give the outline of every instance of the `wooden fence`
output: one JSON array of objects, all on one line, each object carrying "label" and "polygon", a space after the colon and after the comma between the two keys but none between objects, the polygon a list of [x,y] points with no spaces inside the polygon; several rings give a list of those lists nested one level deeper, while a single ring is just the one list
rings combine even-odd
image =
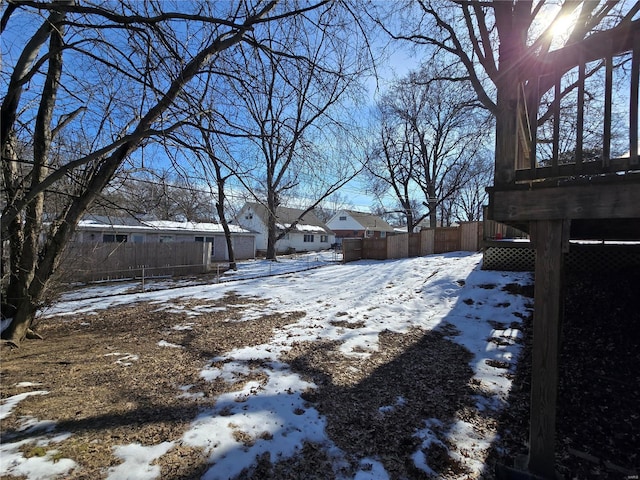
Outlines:
[{"label": "wooden fence", "polygon": [[123,243],[71,243],[67,249],[60,270],[65,282],[86,282],[103,280],[174,275],[183,275],[208,272],[214,267],[211,262],[211,244],[207,242],[134,243],[125,242]]},{"label": "wooden fence", "polygon": [[348,262],[363,259],[373,259],[382,260],[422,256],[431,254],[462,250],[467,251],[479,251],[482,237],[482,222],[463,222],[459,227],[445,227],[423,230],[418,233],[392,235],[385,238],[344,239],[342,244],[343,252],[343,261]]}]

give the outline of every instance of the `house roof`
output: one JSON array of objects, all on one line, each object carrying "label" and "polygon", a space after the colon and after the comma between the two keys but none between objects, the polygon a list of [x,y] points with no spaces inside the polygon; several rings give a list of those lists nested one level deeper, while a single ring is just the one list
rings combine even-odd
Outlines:
[{"label": "house roof", "polygon": [[[285,229],[295,222],[300,218],[300,221],[297,223],[293,231],[316,233],[332,233],[330,229],[316,216],[313,210],[306,213],[301,218],[299,217],[305,210],[299,209],[279,206],[277,209],[276,216],[276,224],[279,229]],[[251,202],[246,204],[243,209],[249,207],[258,215],[266,226],[268,217],[268,208],[259,203]]]},{"label": "house roof", "polygon": [[[130,217],[118,217],[88,216],[81,220],[78,225],[78,230],[103,230],[107,229],[120,231],[158,233],[160,232],[175,233],[225,233],[222,224],[201,222],[179,222],[171,221],[141,220]],[[237,225],[229,225],[230,231],[236,234],[250,234],[251,232]]]},{"label": "house roof", "polygon": [[342,210],[346,213],[352,217],[356,221],[365,229],[377,231],[382,231],[393,232],[395,229],[380,217],[376,215],[368,213],[350,210]]}]

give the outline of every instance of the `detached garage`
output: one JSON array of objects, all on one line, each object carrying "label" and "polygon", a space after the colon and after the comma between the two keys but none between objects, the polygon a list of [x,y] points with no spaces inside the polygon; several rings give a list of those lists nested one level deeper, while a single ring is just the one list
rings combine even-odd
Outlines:
[{"label": "detached garage", "polygon": [[[177,222],[170,221],[138,220],[130,217],[122,218],[92,216],[82,220],[78,226],[73,240],[77,243],[158,243],[181,242],[206,242],[211,244],[211,261],[227,261],[228,257],[226,242],[222,225],[213,223]],[[235,225],[229,225],[236,260],[255,258],[255,233]]]}]

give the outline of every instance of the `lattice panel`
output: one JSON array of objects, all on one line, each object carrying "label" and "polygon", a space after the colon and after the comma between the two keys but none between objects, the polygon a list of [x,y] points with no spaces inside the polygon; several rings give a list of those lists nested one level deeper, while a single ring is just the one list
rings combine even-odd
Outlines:
[{"label": "lattice panel", "polygon": [[[578,248],[574,247],[565,257],[565,269],[573,271],[612,271],[633,268],[640,268],[640,249],[622,248],[604,245]],[[535,249],[504,247],[487,247],[484,252],[482,269],[489,270],[520,271],[535,271]]]},{"label": "lattice panel", "polygon": [[570,251],[565,260],[565,266],[568,270],[575,271],[604,271],[621,270],[640,267],[640,250],[622,249],[610,246],[599,246],[593,248]]},{"label": "lattice panel", "polygon": [[483,270],[490,270],[517,271],[533,271],[535,268],[535,253],[534,249],[520,248],[494,247],[487,247],[484,252],[483,259]]}]

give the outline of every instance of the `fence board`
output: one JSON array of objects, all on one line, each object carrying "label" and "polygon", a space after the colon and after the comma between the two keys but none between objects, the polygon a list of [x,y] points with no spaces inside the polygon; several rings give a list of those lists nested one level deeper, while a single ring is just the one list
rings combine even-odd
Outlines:
[{"label": "fence board", "polygon": [[362,259],[363,249],[363,243],[362,239],[355,238],[353,239],[343,239],[342,242],[343,262],[345,263]]},{"label": "fence board", "polygon": [[435,253],[435,231],[434,227],[429,229],[423,230],[420,232],[421,238],[421,255],[429,255]]},{"label": "fence board", "polygon": [[343,250],[343,261],[347,262],[362,259],[375,259],[382,260],[396,258],[407,258],[411,256],[421,256],[458,250],[473,251],[478,251],[482,234],[482,225],[478,222],[466,222],[459,227],[440,227],[433,229],[425,229],[416,234],[399,234],[377,239],[344,239],[342,244]]},{"label": "fence board", "polygon": [[417,257],[422,255],[421,243],[422,237],[423,237],[421,233],[410,233],[408,239],[408,257]]},{"label": "fence board", "polygon": [[460,250],[467,251],[479,251],[480,243],[482,224],[480,222],[461,222],[460,227]]},{"label": "fence board", "polygon": [[387,254],[387,259],[409,258],[409,234],[405,233],[391,236],[386,238]]},{"label": "fence board", "polygon": [[434,253],[442,253],[460,250],[460,231],[458,227],[443,227],[435,229]]},{"label": "fence board", "polygon": [[152,276],[199,273],[206,271],[210,266],[209,254],[211,244],[203,242],[143,243],[126,243],[71,243],[67,249],[60,268],[66,281],[92,281],[121,278],[130,278],[142,275],[143,266],[147,275]]},{"label": "fence board", "polygon": [[387,259],[387,238],[365,238],[362,242],[362,259],[370,259],[383,260]]}]

